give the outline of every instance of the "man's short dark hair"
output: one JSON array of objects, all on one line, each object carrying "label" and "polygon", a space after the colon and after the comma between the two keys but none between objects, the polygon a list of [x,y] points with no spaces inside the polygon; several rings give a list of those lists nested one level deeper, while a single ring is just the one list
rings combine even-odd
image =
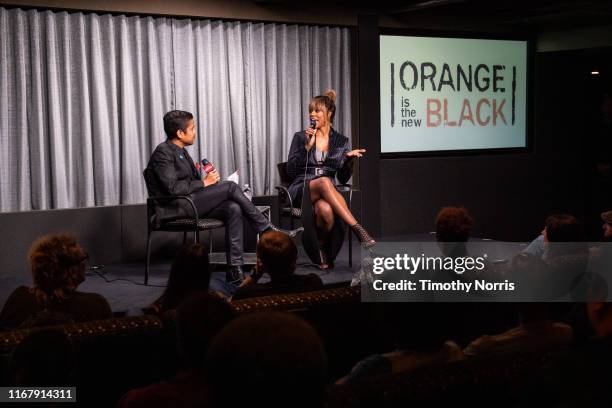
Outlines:
[{"label": "man's short dark hair", "polygon": [[271,277],[291,274],[295,271],[297,259],[297,247],[291,238],[287,235],[278,231],[270,231],[263,234],[257,245],[257,256],[261,262],[263,267],[263,272],[268,273]]},{"label": "man's short dark hair", "polygon": [[193,120],[193,114],[187,111],[175,110],[165,113],[163,120],[164,122],[164,130],[168,139],[173,139],[177,137],[177,131],[180,130],[185,131],[188,125],[189,120]]},{"label": "man's short dark hair", "polygon": [[584,234],[582,226],[576,217],[569,214],[560,213],[548,216],[545,221],[546,235],[549,242],[582,242],[584,239]]}]

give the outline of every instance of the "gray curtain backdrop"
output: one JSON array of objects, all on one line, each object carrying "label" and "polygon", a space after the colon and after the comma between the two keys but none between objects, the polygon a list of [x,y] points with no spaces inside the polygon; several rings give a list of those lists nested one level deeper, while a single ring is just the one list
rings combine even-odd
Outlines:
[{"label": "gray curtain backdrop", "polygon": [[310,98],[332,87],[338,94],[335,128],[350,138],[351,124],[351,49],[349,28],[345,28],[106,15],[0,8],[0,211],[14,211],[141,203],[147,198],[142,172],[155,145],[165,140],[162,118],[164,113],[173,109],[189,110],[196,115],[198,138],[190,152],[194,158],[208,158],[217,166],[224,177],[239,169],[242,184],[249,183],[257,195],[274,194],[273,187],[279,182],[275,164],[286,159],[293,134],[308,125],[307,106]]}]

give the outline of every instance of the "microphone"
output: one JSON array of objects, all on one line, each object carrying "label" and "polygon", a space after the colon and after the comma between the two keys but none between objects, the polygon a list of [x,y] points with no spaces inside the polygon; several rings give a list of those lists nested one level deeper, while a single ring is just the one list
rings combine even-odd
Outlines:
[{"label": "microphone", "polygon": [[[316,122],[315,120],[311,118],[310,121],[310,127],[311,129],[315,129],[316,127]],[[311,134],[309,137],[309,141],[312,137],[312,136]]]},{"label": "microphone", "polygon": [[[302,192],[305,188],[306,182],[306,176],[308,168],[308,164],[309,150],[307,150],[305,145],[306,153],[304,171],[304,178]],[[310,129],[315,129],[316,127],[316,122],[314,119],[310,118]],[[312,139],[312,135],[308,135],[308,144],[310,143]],[[302,203],[301,208],[303,208],[304,202],[307,200],[302,200]],[[316,134],[315,137],[316,139]]]},{"label": "microphone", "polygon": [[205,158],[201,160],[202,165],[202,169],[205,173],[209,174],[208,173],[215,171],[215,168],[213,164]]}]

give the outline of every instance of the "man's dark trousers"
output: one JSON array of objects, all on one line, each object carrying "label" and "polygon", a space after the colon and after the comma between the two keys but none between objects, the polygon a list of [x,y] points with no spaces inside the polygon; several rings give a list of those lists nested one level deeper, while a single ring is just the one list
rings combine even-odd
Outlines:
[{"label": "man's dark trousers", "polygon": [[224,221],[226,232],[226,245],[229,244],[229,251],[226,251],[228,265],[234,266],[243,264],[243,242],[244,238],[243,223],[243,215],[258,234],[272,227],[271,223],[253,204],[243,193],[235,182],[223,181],[190,194],[200,217],[218,218]]}]

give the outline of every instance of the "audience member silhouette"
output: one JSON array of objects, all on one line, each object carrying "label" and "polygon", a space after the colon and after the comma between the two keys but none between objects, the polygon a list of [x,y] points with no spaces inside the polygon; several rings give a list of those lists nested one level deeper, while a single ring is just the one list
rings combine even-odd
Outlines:
[{"label": "audience member silhouette", "polygon": [[583,296],[579,294],[584,291],[584,280],[586,276],[589,254],[582,225],[577,218],[569,214],[557,213],[546,217],[545,226],[540,236],[535,240],[520,254],[513,259],[511,267],[513,278],[517,280],[524,300],[548,300],[559,299],[565,296]]},{"label": "audience member silhouette", "polygon": [[322,407],[326,380],[327,360],[325,350],[315,329],[296,315],[277,312],[247,313],[228,324],[214,340],[210,348],[206,361],[207,379],[212,387],[215,405],[219,407],[242,407],[249,406],[278,408],[282,407],[311,408]]},{"label": "audience member silhouette", "polygon": [[150,306],[144,312],[158,315],[171,314],[173,310],[177,308],[179,304],[190,296],[197,293],[207,293],[209,289],[210,279],[211,274],[208,253],[206,249],[203,245],[197,243],[183,246],[178,252],[172,264],[166,288],[161,296]]},{"label": "audience member silhouette", "polygon": [[100,294],[79,292],[77,288],[85,279],[85,264],[88,259],[88,255],[77,243],[74,237],[67,235],[49,235],[38,239],[31,248],[28,256],[33,278],[33,286],[29,288],[24,286],[19,287],[11,294],[0,313],[0,327],[7,328],[30,327],[96,320],[113,317],[108,303]]},{"label": "audience member silhouette", "polygon": [[[303,292],[321,289],[323,284],[320,278],[315,274],[299,275],[295,273],[297,258],[297,248],[293,240],[285,234],[275,231],[269,231],[262,235],[257,246],[257,261],[254,273],[243,282],[231,299],[236,300],[259,296],[264,296],[282,293],[288,293]],[[270,275],[270,281],[266,283],[257,283],[264,273]]]},{"label": "audience member silhouette", "polygon": [[465,243],[468,241],[474,221],[465,207],[443,207],[437,215],[435,223],[436,231],[436,239],[439,245],[441,252],[446,256],[454,257],[465,256],[467,251]]},{"label": "audience member silhouette", "polygon": [[553,322],[549,303],[517,303],[518,307],[520,324],[516,327],[500,334],[490,336],[486,335],[474,340],[464,349],[464,353],[469,356],[485,356],[550,349],[557,347],[569,345],[573,339],[573,328],[565,323]]},{"label": "audience member silhouette", "polygon": [[[482,257],[487,252],[472,254],[469,253],[467,245],[470,236],[474,221],[468,210],[464,207],[443,207],[437,215],[435,223],[437,243],[443,257],[456,259],[470,257]],[[483,258],[484,267],[479,269],[474,268],[458,273],[453,269],[448,269],[444,268],[433,271],[433,279],[438,282],[463,281],[473,281],[477,279],[483,279],[489,282],[500,280],[500,270]],[[464,298],[466,294],[462,292],[449,292],[437,292],[435,297],[439,300],[451,301],[460,298]],[[488,297],[492,294],[486,292],[478,293],[473,291],[474,296]]]},{"label": "audience member silhouette", "polygon": [[[230,305],[215,295],[200,293],[187,298],[178,308],[176,315],[177,339],[178,349],[182,364],[181,369],[174,378],[169,381],[130,391],[121,398],[118,407],[125,408],[148,407],[204,407],[211,406],[210,393],[206,385],[203,369],[206,353],[212,340],[216,334],[234,318],[234,312]],[[248,344],[248,339],[244,338],[244,342]]]},{"label": "audience member silhouette", "polygon": [[[612,266],[612,211],[607,211],[601,214],[601,218],[604,223],[602,227],[603,232],[602,237],[602,243],[600,247],[594,248],[591,252],[591,261],[590,266],[591,272],[590,281],[588,287],[589,292],[588,300],[592,300],[585,307],[590,330],[585,330],[585,332],[601,339],[610,339],[612,336],[612,308],[607,301],[608,297],[608,288],[606,280]],[[584,312],[583,308],[579,308],[577,313]]]},{"label": "audience member silhouette", "polygon": [[[585,249],[584,241],[585,237],[582,225],[577,218],[569,214],[563,213],[553,213],[546,218],[542,232],[537,238],[533,240],[523,252],[527,254],[537,256],[545,259],[559,255],[564,253],[580,251]],[[562,244],[554,244],[556,243],[564,243]]]},{"label": "audience member silhouette", "polygon": [[11,355],[8,374],[10,385],[17,387],[63,387],[75,385],[75,369],[76,363],[74,346],[69,338],[63,331],[55,329],[42,329],[33,332],[21,341]]},{"label": "audience member silhouette", "polygon": [[376,376],[413,371],[421,368],[444,364],[453,361],[462,360],[464,356],[460,346],[449,339],[456,328],[456,319],[448,304],[438,303],[401,303],[385,309],[383,317],[397,346],[396,350],[382,354],[374,354],[357,363],[348,375],[338,380],[336,384],[351,384],[363,381]]},{"label": "audience member silhouette", "polygon": [[603,233],[601,239],[601,243],[597,246],[590,248],[590,264],[591,280],[599,283],[598,287],[593,288],[593,284],[590,285],[591,297],[587,300],[602,301],[607,299],[608,289],[604,277],[607,277],[612,269],[612,211],[608,211],[601,214],[601,218],[604,222],[602,227]]}]

